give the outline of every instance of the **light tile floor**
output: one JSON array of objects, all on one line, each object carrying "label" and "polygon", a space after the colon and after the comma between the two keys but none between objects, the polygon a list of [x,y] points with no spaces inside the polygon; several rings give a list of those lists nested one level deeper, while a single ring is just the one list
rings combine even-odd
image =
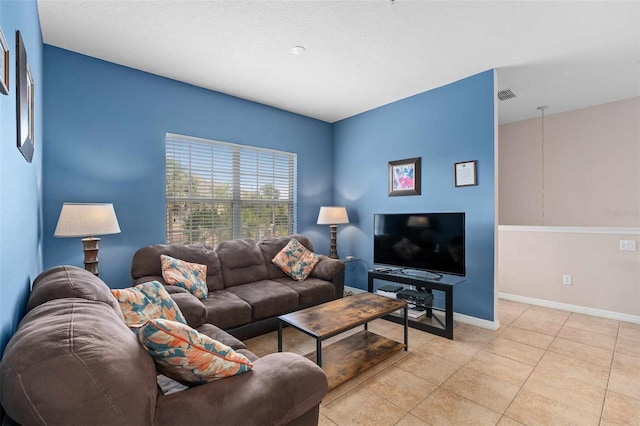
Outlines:
[{"label": "light tile floor", "polygon": [[[564,425],[640,425],[640,325],[508,301],[499,300],[499,309],[501,328],[495,332],[461,323],[455,329],[455,340],[449,340],[410,328],[408,352],[402,352],[328,393],[321,404],[319,425],[398,425]],[[284,350],[305,354],[315,350],[315,340],[288,327],[284,334]],[[260,356],[277,351],[277,336],[275,332],[246,341],[248,348]],[[368,326],[371,331],[402,341],[401,325],[377,319]],[[328,340],[324,344],[344,338],[344,334]]]}]

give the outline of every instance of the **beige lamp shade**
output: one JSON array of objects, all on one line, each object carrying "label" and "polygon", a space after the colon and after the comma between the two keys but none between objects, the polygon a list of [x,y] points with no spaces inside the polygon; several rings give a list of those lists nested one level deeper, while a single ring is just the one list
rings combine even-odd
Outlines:
[{"label": "beige lamp shade", "polygon": [[99,235],[117,234],[121,232],[112,203],[64,203],[60,215],[54,234],[55,237],[83,237]]},{"label": "beige lamp shade", "polygon": [[319,213],[318,217],[317,224],[324,225],[345,224],[349,223],[349,220],[346,209],[345,207],[331,206],[322,206]]}]

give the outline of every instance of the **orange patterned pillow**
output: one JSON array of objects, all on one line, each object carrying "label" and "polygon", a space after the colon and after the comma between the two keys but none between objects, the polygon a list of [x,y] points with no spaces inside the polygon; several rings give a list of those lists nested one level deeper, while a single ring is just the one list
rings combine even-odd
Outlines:
[{"label": "orange patterned pillow", "polygon": [[254,366],[248,358],[229,347],[199,332],[184,324],[177,322],[159,319],[149,321],[135,329],[139,341],[154,359],[158,370],[166,376],[185,384],[202,384],[210,381],[243,373],[249,370]]},{"label": "orange patterned pillow", "polygon": [[271,261],[282,269],[288,275],[298,281],[305,280],[319,261],[319,256],[309,250],[293,237],[289,242]]},{"label": "orange patterned pillow", "polygon": [[110,291],[118,301],[124,316],[125,322],[129,327],[140,324],[152,319],[161,318],[181,322],[186,324],[186,320],[180,310],[162,284],[157,281],[145,282],[134,287],[125,289],[114,289]]},{"label": "orange patterned pillow", "polygon": [[203,300],[207,298],[208,288],[206,282],[207,265],[191,263],[165,255],[161,255],[162,273],[163,277],[167,284],[178,286],[186,289],[199,299]]}]

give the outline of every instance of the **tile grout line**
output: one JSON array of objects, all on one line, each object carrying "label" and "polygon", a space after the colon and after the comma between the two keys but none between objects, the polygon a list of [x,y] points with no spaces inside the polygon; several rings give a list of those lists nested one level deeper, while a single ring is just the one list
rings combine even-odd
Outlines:
[{"label": "tile grout line", "polygon": [[[492,339],[488,341],[472,356],[462,364],[455,370],[449,375],[418,403],[414,407],[414,408],[427,399],[430,395],[434,393],[441,388],[446,391],[450,392],[467,401],[471,403],[487,409],[496,413],[500,415],[500,418],[498,420],[498,424],[504,414],[496,411],[491,408],[479,403],[472,400],[452,390],[449,390],[443,387],[447,380],[448,380],[463,368],[467,367],[473,370],[476,370],[471,367],[468,367],[468,363],[479,353],[485,349],[495,338],[499,336],[497,333]],[[493,377],[481,372],[480,373],[488,377],[493,378]],[[444,358],[442,358],[455,364],[459,364]],[[416,416],[427,423],[425,420],[418,416]],[[421,346],[421,347],[428,344],[428,342]],[[432,355],[437,357],[437,355],[432,354]]]},{"label": "tile grout line", "polygon": [[[436,391],[450,378],[464,367],[480,352],[488,347],[490,343],[498,337],[500,337],[500,333],[498,333],[489,341],[473,356],[463,364],[462,364],[435,388],[430,394]],[[501,421],[508,409],[511,404],[512,400],[509,404],[505,409],[503,413],[499,413],[492,409],[469,399],[464,396],[457,393],[453,391],[449,391],[460,397],[472,403],[488,409],[500,415],[496,424],[497,424]],[[526,309],[525,309],[515,318],[507,325],[505,325],[505,328],[509,327],[529,309],[532,305],[527,305]],[[513,399],[515,398],[520,391],[522,387],[521,385]],[[430,395],[427,395],[423,400],[427,398]],[[510,359],[512,358],[504,357]]]},{"label": "tile grout line", "polygon": [[[564,339],[559,336],[560,331],[566,326],[573,313],[571,313],[563,323],[556,334],[554,335],[554,339],[549,346],[545,351],[545,352],[536,365],[525,382],[520,389],[512,401],[513,402],[524,387],[531,376],[535,370],[538,366],[540,362],[549,352],[560,355],[567,356],[567,355],[559,353],[549,349],[557,339]],[[601,424],[603,419],[604,404],[606,399],[606,394],[608,390],[608,383],[605,392],[605,399],[603,399],[603,405],[601,411],[601,415],[599,416],[598,423]],[[590,415],[594,414],[578,409],[576,411]],[[546,398],[553,400],[553,399],[540,394],[534,391],[529,391]],[[609,372],[609,381],[611,375],[612,365]],[[616,336],[616,341],[617,339],[618,331]],[[618,325],[618,330],[619,330],[620,325]],[[613,365],[613,356],[612,358],[612,363]],[[510,402],[509,406],[510,408],[511,404]],[[505,414],[508,409],[505,411]],[[614,355],[615,357],[615,350]]]},{"label": "tile grout line", "polygon": [[[513,402],[518,396],[524,388],[531,377],[542,360],[547,354],[549,352],[555,353],[554,351],[550,351],[549,347],[550,348],[555,340],[559,338],[558,336],[560,332],[566,325],[570,318],[572,314],[570,314],[564,321],[562,325],[558,330],[553,336],[554,338],[547,348],[544,349],[544,353],[537,362],[529,374],[527,378],[520,387],[518,391],[505,410],[502,417],[506,417],[513,421],[506,415]],[[552,399],[533,391],[529,391],[539,395],[545,398]],[[520,315],[522,316],[531,306],[531,305]],[[600,417],[599,422],[601,421],[602,417]],[[510,325],[513,324],[514,320]]]},{"label": "tile grout line", "polygon": [[600,419],[600,423],[602,423],[604,416],[605,407],[607,399],[607,395],[609,394],[609,389],[611,381],[613,371],[615,356],[616,358],[618,340],[620,333],[620,328],[621,324],[619,321],[618,325],[618,329],[616,333],[616,342],[614,346],[613,356],[612,356],[606,388],[602,406],[601,411]]},{"label": "tile grout line", "polygon": [[[524,388],[527,382],[539,364],[542,359],[543,359],[547,352],[548,348],[546,348],[544,353],[536,363],[527,377],[517,391],[513,398],[508,405],[501,417],[498,423],[505,417],[511,420],[514,420],[507,416],[507,412],[515,400]],[[531,305],[529,305],[522,313],[518,318],[524,314],[528,310]],[[508,325],[511,326],[515,322],[517,318]],[[554,338],[555,341],[555,335]],[[518,420],[515,420],[519,422]],[[566,324],[566,319],[565,322]]]}]

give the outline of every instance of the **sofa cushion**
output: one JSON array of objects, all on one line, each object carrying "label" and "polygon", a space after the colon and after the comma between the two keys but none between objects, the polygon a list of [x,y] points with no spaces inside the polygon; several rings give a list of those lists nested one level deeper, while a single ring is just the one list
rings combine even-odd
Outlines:
[{"label": "sofa cushion", "polygon": [[311,277],[303,281],[296,281],[289,278],[284,278],[276,279],[275,281],[287,286],[297,292],[299,296],[299,305],[312,305],[326,302],[335,298],[335,294],[336,288],[331,282],[316,278]]},{"label": "sofa cushion", "polygon": [[34,281],[27,305],[27,312],[36,307],[50,300],[66,298],[80,298],[105,303],[109,306],[122,318],[122,313],[118,302],[114,299],[107,286],[102,280],[87,270],[68,265],[64,265],[51,268],[40,274]]},{"label": "sofa cushion", "polygon": [[240,239],[222,242],[216,246],[216,250],[220,259],[225,288],[227,289],[231,287],[244,284],[263,280],[267,278],[267,268],[261,251],[254,240],[250,239]]},{"label": "sofa cushion", "polygon": [[309,275],[319,260],[319,256],[307,249],[296,239],[292,238],[289,242],[271,261],[278,266],[288,275],[295,280],[300,281],[305,280]]},{"label": "sofa cushion", "polygon": [[186,292],[187,293],[174,293],[170,296],[183,314],[187,324],[193,328],[197,328],[206,322],[207,318],[207,311],[202,302],[190,293]]},{"label": "sofa cushion", "polygon": [[152,359],[139,344],[134,334],[127,328],[118,314],[106,303],[76,298],[52,300],[33,309],[25,316],[6,348],[0,366],[0,399],[9,416],[19,424],[80,425],[153,425],[157,399],[156,370]]},{"label": "sofa cushion", "polygon": [[182,323],[161,319],[155,319],[147,322],[136,329],[138,340],[147,350],[154,359],[159,370],[166,376],[185,384],[202,384],[214,380],[243,373],[250,370],[253,365],[244,355],[237,353],[231,348],[201,333]]},{"label": "sofa cushion", "polygon": [[226,290],[234,294],[249,304],[252,310],[252,319],[257,320],[282,314],[290,311],[298,305],[299,297],[297,292],[283,284],[274,281],[265,280],[252,283],[236,286]]},{"label": "sofa cushion", "polygon": [[206,280],[209,291],[219,290],[224,288],[222,277],[221,267],[217,252],[211,246],[197,245],[168,245],[158,244],[156,245],[150,245],[137,250],[132,259],[131,272],[132,278],[135,280],[146,277],[152,277],[162,282],[162,271],[160,255],[164,254],[178,259],[182,259],[188,262],[202,264],[207,266],[207,275]]},{"label": "sofa cushion", "polygon": [[113,289],[111,292],[120,305],[124,316],[124,320],[128,327],[143,323],[149,320],[159,318],[163,318],[180,322],[186,324],[186,320],[178,307],[160,283],[156,281],[153,281],[130,288],[124,289]]},{"label": "sofa cushion", "polygon": [[210,292],[208,298],[202,302],[207,311],[207,322],[213,324],[222,329],[228,329],[248,324],[252,318],[252,308],[248,303],[239,297],[225,290],[218,290],[220,291]]},{"label": "sofa cushion", "polygon": [[200,300],[206,299],[208,291],[206,280],[206,265],[189,262],[166,255],[161,255],[162,274],[165,281],[168,285],[172,285],[186,289]]},{"label": "sofa cushion", "polygon": [[235,350],[246,349],[246,345],[235,337],[231,335],[212,324],[207,323],[200,326],[196,328],[197,331],[205,335],[230,347]]},{"label": "sofa cushion", "polygon": [[264,261],[268,271],[268,279],[281,278],[288,276],[276,265],[271,261],[289,242],[293,237],[297,240],[309,250],[314,251],[313,245],[309,239],[303,235],[296,234],[296,235],[281,237],[268,237],[259,242],[258,245],[263,254]]}]

